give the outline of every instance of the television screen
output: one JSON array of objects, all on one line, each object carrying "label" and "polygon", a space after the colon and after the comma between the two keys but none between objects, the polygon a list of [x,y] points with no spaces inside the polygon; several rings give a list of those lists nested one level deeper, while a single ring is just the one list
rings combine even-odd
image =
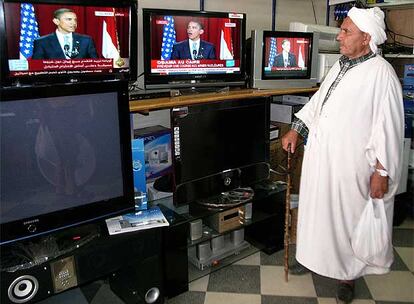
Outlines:
[{"label": "television screen", "polygon": [[108,79],[121,78],[136,78],[136,39],[137,16],[135,3],[126,1],[108,1],[102,2],[94,1],[66,0],[59,3],[48,1],[38,1],[34,0],[24,1],[4,0],[2,4],[2,11],[0,15],[0,33],[5,36],[3,49],[1,53],[4,66],[5,82],[11,84],[18,82],[52,82],[61,81],[104,78]]},{"label": "television screen", "polygon": [[291,77],[300,78],[300,77],[304,78],[309,77],[309,74],[311,66],[310,55],[312,35],[311,34],[307,37],[301,34],[299,38],[294,35],[289,35],[289,37],[283,37],[284,35],[275,35],[265,31],[264,41],[265,45],[263,49],[264,52],[263,57],[263,79],[282,78],[287,78]]},{"label": "television screen", "polygon": [[292,32],[276,31],[261,31],[257,30],[252,32],[251,77],[251,86],[255,88],[288,88],[295,87],[299,88],[306,87],[311,87],[316,85],[316,75],[318,48],[318,42],[317,33]]},{"label": "television screen", "polygon": [[0,116],[1,144],[0,188],[1,210],[0,216],[1,232],[1,243],[23,238],[51,231],[130,209],[134,207],[132,177],[129,115],[126,82],[122,85],[108,82],[70,85],[63,86],[12,88],[1,90]]},{"label": "television screen", "polygon": [[239,85],[244,83],[244,43],[246,18],[245,14],[233,13],[205,12],[144,9],[143,14],[144,42],[145,46],[144,53],[145,83],[147,88],[156,87],[193,86],[202,85],[212,81],[216,86],[218,82],[236,83]]},{"label": "television screen", "polygon": [[[177,189],[175,199],[178,204],[191,201],[202,196],[205,188],[210,187],[207,195],[213,195],[221,192],[223,188],[220,184],[223,178],[230,178],[234,182],[229,181],[225,188],[229,189],[248,185],[268,177],[269,148],[270,104],[269,99],[264,97],[253,100],[236,100],[226,101],[210,104],[198,105],[182,108],[176,108],[172,110],[172,124],[174,148],[174,180]],[[199,187],[204,189],[197,190]]]}]

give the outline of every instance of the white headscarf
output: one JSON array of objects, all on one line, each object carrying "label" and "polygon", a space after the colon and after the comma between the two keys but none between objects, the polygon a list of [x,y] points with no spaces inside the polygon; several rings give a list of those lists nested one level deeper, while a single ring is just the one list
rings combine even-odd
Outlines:
[{"label": "white headscarf", "polygon": [[386,39],[385,26],[384,17],[384,13],[380,8],[376,7],[369,9],[361,9],[354,7],[349,10],[348,15],[357,27],[363,32],[370,34],[371,38],[369,45],[373,53],[377,53],[377,45],[384,43]]}]

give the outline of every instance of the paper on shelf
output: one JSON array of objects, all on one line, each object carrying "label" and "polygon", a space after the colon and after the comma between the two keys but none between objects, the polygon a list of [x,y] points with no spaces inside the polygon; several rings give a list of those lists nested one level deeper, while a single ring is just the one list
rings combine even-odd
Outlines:
[{"label": "paper on shelf", "polygon": [[129,232],[147,229],[165,226],[168,226],[169,224],[167,220],[158,206],[156,206],[149,209],[131,213],[126,214],[112,218],[106,220],[106,222],[109,234],[111,235]]}]

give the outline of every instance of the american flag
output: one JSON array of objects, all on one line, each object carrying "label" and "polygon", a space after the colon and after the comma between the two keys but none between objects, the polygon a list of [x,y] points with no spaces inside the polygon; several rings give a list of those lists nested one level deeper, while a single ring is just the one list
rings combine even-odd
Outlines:
[{"label": "american flag", "polygon": [[33,40],[39,37],[38,23],[37,23],[33,5],[28,3],[22,3],[20,11],[21,11],[20,28],[20,40],[19,44],[20,50],[20,59],[26,59],[31,57],[33,50]]},{"label": "american flag", "polygon": [[168,60],[171,58],[172,48],[173,46],[176,42],[176,33],[174,23],[174,18],[171,16],[164,16],[164,21],[165,19],[168,23],[164,25],[163,30],[163,35],[161,51],[161,60]]},{"label": "american flag", "polygon": [[269,55],[268,66],[271,67],[273,66],[275,57],[277,54],[277,47],[276,38],[272,37],[270,39],[270,48]]}]

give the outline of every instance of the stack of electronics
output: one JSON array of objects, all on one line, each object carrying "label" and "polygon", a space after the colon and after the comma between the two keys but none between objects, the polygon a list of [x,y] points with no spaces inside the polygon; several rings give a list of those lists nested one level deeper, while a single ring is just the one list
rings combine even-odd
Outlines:
[{"label": "stack of electronics", "polygon": [[[1,303],[24,303],[38,300],[78,285],[76,280],[57,288],[45,290],[53,278],[49,268],[52,262],[58,265],[67,250],[60,248],[55,256],[53,247],[62,243],[62,231],[74,237],[69,240],[68,250],[87,247],[81,225],[104,218],[131,211],[134,207],[134,201],[128,97],[128,81],[137,79],[137,1],[127,0],[87,1],[71,0],[56,1],[48,0],[0,0],[0,7],[0,114],[1,144],[0,188],[1,206],[0,219],[1,229],[0,245],[1,256],[14,256],[13,248],[21,243],[32,242],[31,248],[37,248],[39,253],[25,256],[28,267],[15,272],[9,271],[13,266],[1,267],[1,276],[8,279],[1,282]],[[74,259],[69,272],[73,279],[71,270],[83,271]],[[97,273],[90,271],[90,279]],[[57,268],[58,274],[66,268]]]},{"label": "stack of electronics", "polygon": [[208,267],[216,265],[223,259],[232,255],[236,255],[243,251],[251,246],[248,242],[244,240],[244,227],[226,234],[222,234],[214,236],[211,240],[201,243],[196,246],[190,247],[188,251],[188,256],[191,263],[201,270],[203,270]]},{"label": "stack of electronics", "polygon": [[[131,128],[128,101],[136,93],[127,94],[129,82],[137,81],[137,38],[138,20],[137,0],[60,0],[0,0],[0,116],[1,142],[0,193],[2,210],[0,214],[1,234],[0,243],[2,254],[11,244],[25,240],[33,241],[58,231],[134,210],[134,187],[131,166]],[[145,90],[161,90],[156,94],[167,94],[169,89],[246,86],[246,69],[252,68],[252,87],[258,88],[290,86],[309,87],[315,85],[314,74],[317,39],[310,33],[268,32],[257,32],[254,37],[251,67],[246,67],[246,14],[235,13],[150,9],[143,9],[144,63]],[[241,187],[247,187],[269,177],[269,131],[270,101],[264,97],[251,100],[229,100],[171,110],[171,127],[174,146],[170,154],[173,170],[170,176],[175,206],[189,204]],[[289,40],[298,64],[282,67],[278,66],[276,56],[281,53],[283,40]],[[189,50],[187,26],[190,22],[203,26],[199,49]],[[22,297],[12,293],[5,301],[31,301],[38,290],[34,283],[33,289],[25,289]],[[167,151],[159,149],[142,161],[158,165],[163,164]],[[242,232],[235,233],[229,242],[240,249]],[[155,92],[144,92],[143,99]]]}]

